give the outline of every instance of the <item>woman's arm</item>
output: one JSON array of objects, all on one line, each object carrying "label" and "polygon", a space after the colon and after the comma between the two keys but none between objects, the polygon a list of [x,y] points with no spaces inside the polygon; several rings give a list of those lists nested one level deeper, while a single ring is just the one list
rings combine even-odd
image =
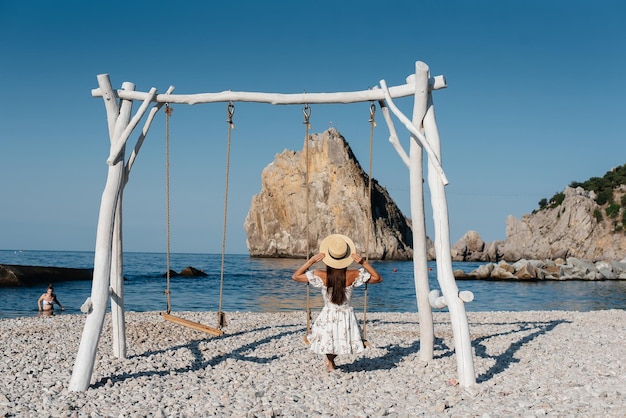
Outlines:
[{"label": "woman's arm", "polygon": [[314,264],[320,261],[325,257],[325,253],[319,253],[314,255],[295,271],[292,277],[293,280],[299,282],[308,282],[306,275],[306,271]]},{"label": "woman's arm", "polygon": [[39,312],[40,311],[42,311],[42,308],[41,303],[43,299],[44,295],[41,295],[37,302]]},{"label": "woman's arm", "polygon": [[362,265],[369,274],[370,272],[370,278],[367,282],[373,284],[382,282],[382,278],[378,272],[359,254],[354,253],[350,256],[358,263]]},{"label": "woman's arm", "polygon": [[65,310],[64,306],[62,305],[56,296],[55,294],[54,298],[54,302],[56,302],[61,308],[61,310]]}]

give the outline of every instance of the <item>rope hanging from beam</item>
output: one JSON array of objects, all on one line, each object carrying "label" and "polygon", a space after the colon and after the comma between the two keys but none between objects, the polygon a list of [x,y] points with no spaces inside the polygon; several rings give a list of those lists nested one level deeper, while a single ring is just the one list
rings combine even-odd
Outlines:
[{"label": "rope hanging from beam", "polygon": [[220,312],[218,312],[218,324],[220,324],[220,328],[215,328],[172,315],[171,312],[171,286],[170,282],[171,274],[171,226],[170,203],[170,170],[169,147],[169,124],[171,115],[174,110],[167,103],[165,111],[166,117],[165,129],[166,167],[166,239],[167,243],[166,247],[166,276],[167,286],[164,292],[167,296],[167,307],[166,312],[159,312],[163,319],[176,324],[185,326],[192,329],[218,336],[224,335],[221,327],[224,321],[220,322],[219,315],[221,311],[222,295],[220,286]]},{"label": "rope hanging from beam", "polygon": [[228,202],[229,182],[230,160],[231,138],[231,134],[234,127],[233,117],[236,110],[232,101],[227,104],[227,121],[228,125],[227,146],[226,166],[225,173],[225,192],[223,218],[223,228],[222,251],[221,258],[220,281],[219,304],[217,318],[218,328],[221,329],[226,326],[226,320],[224,312],[222,310],[223,290],[225,263],[225,257],[227,229],[227,214]]},{"label": "rope hanging from beam", "polygon": [[[373,204],[372,199],[373,148],[374,130],[376,126],[375,118],[376,106],[373,101],[370,106],[370,116],[369,120],[370,126],[369,157],[368,189],[368,211],[367,234],[365,242],[365,257],[366,261],[369,261],[369,244],[372,233],[370,228],[373,221],[372,208]],[[367,281],[364,285],[364,292],[363,323],[362,327],[363,331],[362,339],[365,347],[369,346],[369,342],[367,340],[367,310],[368,288],[368,284]]]},{"label": "rope hanging from beam", "polygon": [[[309,214],[309,137],[311,109],[308,104],[304,104],[303,111],[305,130],[305,181],[306,199],[305,203],[306,213],[306,244],[305,246],[306,250],[305,259],[309,258],[311,254],[310,249],[310,244],[309,223],[310,223]],[[310,294],[310,285],[307,280],[306,289],[306,333],[303,338],[306,345],[310,344],[308,337],[310,333],[311,323]]]}]

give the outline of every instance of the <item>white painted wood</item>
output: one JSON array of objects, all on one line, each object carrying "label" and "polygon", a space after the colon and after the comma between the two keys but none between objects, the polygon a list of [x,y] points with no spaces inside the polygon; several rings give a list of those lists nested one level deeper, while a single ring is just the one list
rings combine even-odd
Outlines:
[{"label": "white painted wood", "polygon": [[156,88],[152,88],[147,96],[130,122],[124,129],[120,137],[116,139],[116,143],[114,147],[112,147],[109,158],[107,160],[107,164],[112,165],[118,160],[123,149],[125,149],[126,143],[132,132],[144,115],[148,107],[154,99],[156,95]]},{"label": "white painted wood", "polygon": [[[436,309],[442,309],[448,306],[445,297],[440,294],[439,290],[435,289],[429,293],[429,302],[432,307]],[[458,294],[459,299],[465,302],[470,302],[474,300],[474,296],[473,292],[469,291],[460,291]]]},{"label": "white painted wood", "polygon": [[470,302],[474,300],[474,296],[473,292],[469,291],[460,291],[459,294],[459,298],[464,302]]},{"label": "white painted wood", "polygon": [[384,101],[379,101],[379,105],[381,109],[384,119],[387,125],[390,132],[389,141],[392,145],[396,151],[407,168],[410,169],[410,159],[400,142],[396,131],[395,126],[391,117],[389,109]]},{"label": "white painted wood", "polygon": [[[410,147],[410,191],[414,255],[413,253],[414,275],[414,282],[416,293],[420,330],[420,360],[429,361],[433,359],[434,351],[434,327],[431,307],[428,300],[429,286],[428,277],[427,238],[425,221],[424,198],[423,158],[424,150],[422,145],[415,136],[411,134]],[[422,121],[426,112],[428,99],[430,92],[428,86],[428,71],[417,72],[423,68],[416,63],[416,70],[414,98],[412,120],[411,125],[422,130]]]},{"label": "white painted wood", "polygon": [[[122,224],[122,214],[123,184],[117,202],[115,215],[112,245],[111,286],[111,311],[112,327],[113,353],[116,358],[126,359],[126,344],[124,304],[123,253]],[[122,151],[122,160],[124,159]]]},{"label": "white painted wood", "polygon": [[[125,167],[123,183],[117,206],[114,227],[113,245],[112,252],[113,256],[111,270],[111,302],[113,345],[114,356],[122,359],[126,358],[127,349],[125,327],[123,262],[122,213],[123,189],[128,182],[131,169],[157,112],[165,103],[159,103],[152,107],[137,142]],[[140,109],[131,121],[131,125],[136,126],[140,118],[136,118],[138,114],[144,115],[145,109]],[[120,141],[127,141],[130,134],[126,135],[127,130],[126,128]],[[174,90],[173,86],[169,86],[168,93]],[[123,154],[124,148],[121,149],[122,155],[120,160],[124,160]],[[153,91],[152,98],[156,93],[156,89]],[[149,104],[148,100],[143,102]]]},{"label": "white painted wood", "polygon": [[[188,104],[192,105],[204,103],[227,102],[246,102],[267,103],[276,105],[299,104],[320,104],[343,103],[352,103],[374,101],[379,101],[385,99],[384,93],[379,89],[369,89],[361,91],[328,93],[304,93],[294,94],[226,91],[215,93],[204,93],[183,95],[165,94],[158,94],[154,100],[161,103],[180,104]],[[412,83],[388,88],[391,97],[396,98],[412,96],[414,92],[414,87]],[[116,92],[118,98],[129,100],[145,100],[150,93],[122,90]],[[435,90],[447,88],[444,76],[437,76],[429,80],[430,89]],[[101,88],[92,89],[92,97],[98,97],[102,96]]]},{"label": "white painted wood", "polygon": [[92,310],[93,305],[91,301],[91,297],[88,297],[85,301],[81,306],[80,310],[84,313],[90,313]]},{"label": "white painted wood", "polygon": [[421,145],[426,151],[435,171],[441,179],[441,181],[445,186],[449,183],[437,155],[433,152],[432,148],[425,137],[399,109],[393,104],[392,96],[386,84],[385,80],[381,80],[380,83],[388,105],[391,110],[405,126],[409,131],[412,134],[420,141]]},{"label": "white painted wood", "polygon": [[[70,391],[83,391],[88,388],[93,370],[99,341],[105,317],[109,293],[112,256],[112,248],[115,214],[124,176],[124,162],[120,160],[114,165],[109,167],[106,184],[101,201],[96,238],[91,298],[92,310],[87,316],[72,375],[69,386]],[[132,109],[132,101],[124,100],[119,108],[116,101],[108,99],[114,96],[108,76],[98,76],[100,87],[105,93],[105,104],[109,124],[111,148],[115,146],[116,142],[129,122]],[[127,90],[134,89],[134,84],[126,82],[122,87]]]},{"label": "white painted wood", "polygon": [[[85,391],[89,386],[107,306],[107,298],[111,293],[115,356],[126,357],[125,326],[123,304],[122,198],[124,186],[128,182],[130,171],[156,113],[166,103],[193,104],[231,101],[282,104],[349,103],[378,100],[390,132],[390,141],[403,161],[409,168],[411,179],[411,202],[413,219],[424,219],[423,178],[423,150],[428,154],[428,176],[435,221],[437,260],[448,260],[437,264],[438,278],[445,295],[436,303],[445,303],[451,293],[455,295],[450,311],[457,352],[457,362],[460,384],[467,387],[475,381],[467,321],[462,301],[474,300],[472,292],[458,292],[451,269],[447,205],[443,188],[448,182],[440,162],[441,154],[431,95],[431,91],[447,87],[444,76],[429,77],[427,64],[416,62],[416,73],[407,77],[407,84],[388,88],[384,80],[380,82],[382,88],[353,92],[291,94],[236,92],[205,93],[188,95],[174,95],[172,86],[163,94],[157,95],[154,88],[147,92],[136,92],[134,84],[125,82],[120,90],[113,91],[107,74],[98,75],[99,88],[92,90],[93,97],[102,97],[105,104],[111,145],[108,161],[109,169],[101,202],[97,233],[92,292],[81,309],[88,313],[69,386],[71,391]],[[427,270],[425,258],[426,238],[424,225],[419,226],[419,232],[414,234],[414,244],[418,254],[415,271],[418,306],[425,306],[422,295],[428,295],[428,305],[433,292],[427,292]],[[128,163],[124,166],[124,154],[127,141],[151,102],[156,102],[149,114]],[[400,143],[387,105],[411,133],[409,156]],[[395,106],[392,98],[415,96],[413,122],[409,121]],[[430,321],[426,316],[419,321],[427,326],[422,331],[422,345],[430,346],[428,333],[432,326],[432,313],[429,308]],[[131,121],[132,104],[134,100],[144,101]]]},{"label": "white painted wood", "polygon": [[[152,107],[149,113],[146,121],[143,126],[142,131],[132,152],[127,163],[126,168],[125,179],[125,183],[127,183],[129,178],[130,172],[135,160],[146,137],[156,114],[161,108],[166,103],[158,103]],[[170,86],[167,91],[168,94],[174,90],[174,86]]]},{"label": "white painted wood", "polygon": [[[437,263],[437,278],[448,306],[454,340],[459,384],[464,387],[468,387],[476,383],[469,329],[464,303],[458,297],[458,288],[453,273],[451,252],[447,202],[444,189],[445,185],[436,171],[435,161],[428,160],[428,182],[431,195],[435,232],[435,248]],[[435,117],[432,95],[429,95],[428,108],[423,122],[425,134],[438,158],[441,162],[441,151],[439,134]]]},{"label": "white painted wood", "polygon": [[[443,297],[438,289],[435,289],[430,292],[428,296],[431,307],[437,309],[442,309],[446,307],[447,305],[444,295]],[[421,343],[420,346],[421,348]]]}]

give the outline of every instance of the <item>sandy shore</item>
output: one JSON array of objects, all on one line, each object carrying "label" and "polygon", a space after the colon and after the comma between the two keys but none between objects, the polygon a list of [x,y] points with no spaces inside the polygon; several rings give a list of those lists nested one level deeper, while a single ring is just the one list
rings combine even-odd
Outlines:
[{"label": "sandy shore", "polygon": [[[110,320],[106,320],[90,388],[84,392],[71,392],[67,389],[85,317],[77,315],[0,320],[0,416],[158,416],[235,416],[239,417],[306,416],[406,417],[411,416],[500,417],[529,416],[550,416],[621,417],[626,411],[626,310],[585,312],[494,312],[468,313],[478,384],[466,389],[450,382],[458,376],[448,313],[435,313],[435,359],[427,364],[420,361],[417,313],[368,313],[367,334],[371,344],[362,355],[338,357],[338,371],[327,372],[320,357],[310,352],[302,341],[305,325],[303,312],[273,313],[227,313],[226,333],[221,339],[166,322],[156,313],[127,313],[128,359],[122,360],[112,357]],[[216,313],[187,313],[179,315],[214,326]]]}]

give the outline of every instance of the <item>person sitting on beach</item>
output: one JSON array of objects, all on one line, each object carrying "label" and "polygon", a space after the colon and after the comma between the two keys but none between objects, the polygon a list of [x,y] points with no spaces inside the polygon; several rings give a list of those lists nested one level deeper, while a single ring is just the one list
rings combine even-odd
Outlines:
[{"label": "person sitting on beach", "polygon": [[[320,245],[319,253],[313,256],[294,272],[292,278],[298,282],[307,282],[315,287],[322,288],[324,306],[313,325],[308,339],[312,351],[326,356],[325,361],[326,366],[329,371],[334,370],[336,366],[334,361],[337,355],[359,353],[364,350],[364,346],[356,316],[350,304],[353,289],[366,283],[382,283],[382,277],[362,256],[356,253],[353,241],[347,236],[340,234],[332,234],[325,238]],[[326,270],[307,271],[311,266],[320,261],[326,264]],[[347,269],[354,261],[363,266],[357,270]]]},{"label": "person sitting on beach", "polygon": [[64,306],[60,302],[54,292],[54,288],[52,284],[49,284],[46,293],[42,294],[38,300],[38,308],[39,312],[43,312],[45,314],[52,314],[54,309],[53,303],[55,303],[61,307],[61,310],[65,310]]}]

